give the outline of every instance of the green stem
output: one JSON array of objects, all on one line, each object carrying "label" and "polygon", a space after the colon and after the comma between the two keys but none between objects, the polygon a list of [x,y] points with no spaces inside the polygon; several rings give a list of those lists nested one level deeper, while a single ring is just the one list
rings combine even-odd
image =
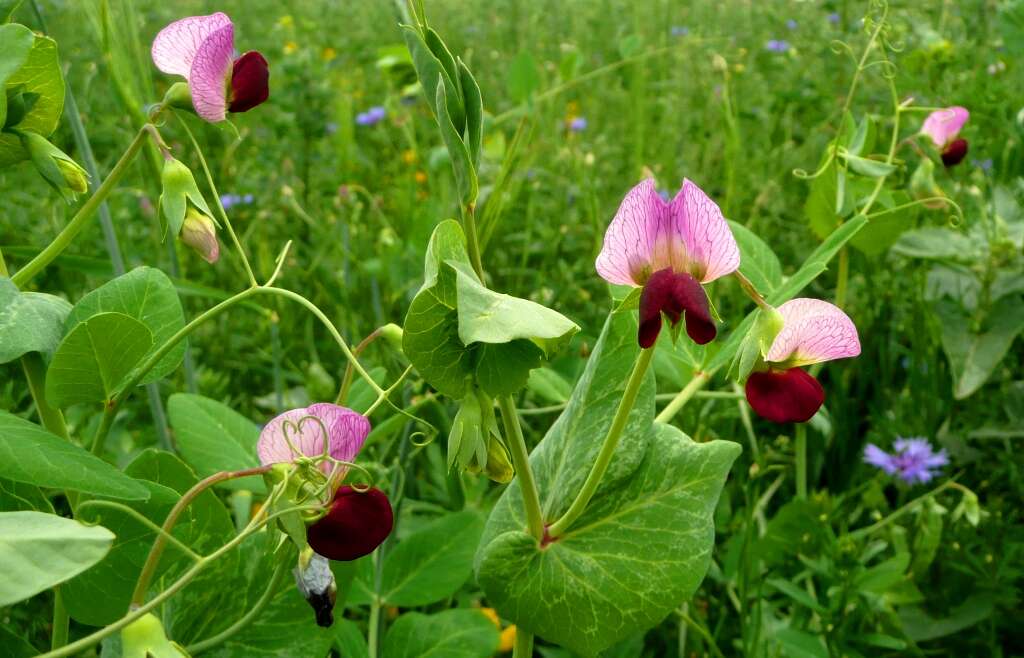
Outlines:
[{"label": "green stem", "polygon": [[40,354],[36,352],[31,352],[22,356],[21,361],[22,367],[29,385],[29,389],[43,426],[52,433],[65,439],[71,440],[62,413],[58,408],[52,407],[47,401],[45,395],[45,365]]},{"label": "green stem", "polygon": [[371,604],[368,626],[368,654],[369,658],[377,658],[378,650],[379,625],[381,608],[379,596],[374,595]]},{"label": "green stem", "polygon": [[660,413],[656,416],[655,422],[668,423],[697,392],[711,380],[712,372],[696,372],[691,380]]},{"label": "green stem", "polygon": [[532,658],[533,654],[534,635],[516,627],[515,641],[513,651],[513,658]]},{"label": "green stem", "polygon": [[551,538],[559,537],[566,532],[585,510],[596,491],[610,463],[639,391],[655,351],[653,347],[646,349],[642,349],[631,374],[600,451],[580,491],[573,502],[563,516],[549,526],[548,533]]},{"label": "green stem", "polygon": [[848,248],[844,246],[840,249],[839,254],[837,273],[837,279],[835,295],[835,305],[841,308],[844,306],[846,297],[847,285],[849,274],[849,255]]},{"label": "green stem", "polygon": [[543,516],[540,504],[538,490],[533,476],[525,441],[519,419],[511,396],[500,396],[497,401],[500,409],[511,458],[516,474],[518,483],[522,494],[529,532],[538,542],[542,540],[544,532]]},{"label": "green stem", "polygon": [[193,656],[217,645],[228,639],[250,624],[266,607],[276,593],[287,570],[287,562],[282,560],[277,566],[266,588],[254,606],[242,617],[226,629],[214,636],[196,643],[187,647],[188,653]]},{"label": "green stem", "polygon": [[697,622],[684,612],[681,611],[679,614],[686,623],[697,631],[700,636],[704,639],[714,656],[718,658],[725,658],[724,655],[717,645],[713,637],[707,629],[701,624]]},{"label": "green stem", "polygon": [[265,473],[270,470],[270,465],[236,471],[216,473],[197,483],[182,496],[169,513],[162,527],[162,532],[157,537],[153,544],[138,578],[131,600],[130,609],[139,608],[144,602],[146,593],[167,542],[167,537],[171,532],[181,514],[195,498],[208,488],[218,483],[233,479]]},{"label": "green stem", "polygon": [[67,644],[69,631],[69,616],[66,608],[63,602],[62,594],[59,586],[54,588],[54,596],[53,625],[51,635],[51,650],[55,650],[59,649]]},{"label": "green stem", "polygon": [[471,204],[463,209],[463,227],[467,237],[468,251],[471,263],[478,277],[483,281],[484,275],[482,260],[477,231],[474,206]]},{"label": "green stem", "polygon": [[806,435],[806,425],[802,423],[796,425],[795,434],[795,459],[796,495],[798,499],[803,500],[807,498],[807,458]]},{"label": "green stem", "polygon": [[90,449],[93,454],[97,456],[101,454],[105,446],[105,442],[117,413],[118,404],[116,400],[111,400],[105,406],[101,422],[94,436],[92,444]]},{"label": "green stem", "polygon": [[213,196],[218,213],[241,259],[250,283],[254,287],[258,285],[253,271],[243,248],[235,232],[222,203],[205,158],[193,134],[184,119],[174,112],[174,116],[178,119],[187,134],[194,149],[199,159],[208,185]]},{"label": "green stem", "polygon": [[12,282],[20,288],[46,267],[67,248],[96,212],[102,202],[106,199],[126,173],[132,161],[138,153],[145,141],[147,132],[144,126],[136,135],[132,142],[103,182],[95,192],[82,206],[65,227],[50,244],[11,278]]}]

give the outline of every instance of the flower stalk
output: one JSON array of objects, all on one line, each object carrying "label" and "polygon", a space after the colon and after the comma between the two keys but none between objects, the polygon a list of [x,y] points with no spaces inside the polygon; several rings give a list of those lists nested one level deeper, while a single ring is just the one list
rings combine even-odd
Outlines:
[{"label": "flower stalk", "polygon": [[529,458],[522,430],[514,404],[510,396],[499,396],[498,401],[512,462],[516,473],[516,478],[522,494],[529,532],[538,542],[542,540],[544,533],[543,515],[540,504],[538,492],[529,462]]}]

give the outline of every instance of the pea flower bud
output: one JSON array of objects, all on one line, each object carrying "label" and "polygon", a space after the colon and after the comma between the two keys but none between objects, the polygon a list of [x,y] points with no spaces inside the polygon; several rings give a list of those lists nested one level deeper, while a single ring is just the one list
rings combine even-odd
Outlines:
[{"label": "pea flower bud", "polygon": [[35,167],[44,180],[60,193],[66,202],[70,203],[80,194],[88,191],[88,174],[74,160],[39,134],[26,131],[15,131]]},{"label": "pea flower bud", "polygon": [[200,192],[190,169],[178,160],[168,156],[165,161],[161,176],[162,193],[158,201],[159,214],[164,230],[164,234],[171,233],[196,250],[207,262],[214,263],[219,257],[219,247],[216,237],[217,224],[205,200]]},{"label": "pea flower bud", "polygon": [[316,617],[317,626],[330,627],[333,623],[333,609],[336,601],[337,589],[333,573],[330,568],[328,559],[310,549],[300,554],[298,566],[293,570],[297,588],[313,609]]},{"label": "pea flower bud", "polygon": [[153,613],[147,613],[121,630],[121,655],[125,658],[187,658],[188,654],[178,644],[167,639],[164,629],[159,619]]},{"label": "pea flower bud", "polygon": [[179,236],[182,242],[193,248],[205,260],[211,264],[216,263],[219,258],[219,244],[216,234],[216,226],[211,217],[200,212],[190,206],[188,210]]}]

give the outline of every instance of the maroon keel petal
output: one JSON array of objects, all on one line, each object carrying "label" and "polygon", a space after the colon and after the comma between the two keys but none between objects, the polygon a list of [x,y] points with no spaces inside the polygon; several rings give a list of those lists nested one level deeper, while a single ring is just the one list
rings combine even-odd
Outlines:
[{"label": "maroon keel petal", "polygon": [[333,560],[350,561],[369,554],[387,538],[393,527],[393,513],[386,495],[378,489],[373,488],[365,492],[359,492],[349,486],[342,486],[337,491],[328,514],[309,527],[307,531],[308,542],[316,553]]},{"label": "maroon keel petal", "polygon": [[654,273],[647,281],[641,294],[639,305],[639,323],[638,342],[642,348],[650,348],[655,342],[662,326],[662,314],[668,317],[674,327],[683,316],[685,320],[687,333],[697,344],[706,344],[716,336],[716,327],[711,319],[707,296],[701,284],[690,274],[673,272],[669,267]]},{"label": "maroon keel petal", "polygon": [[942,163],[947,167],[953,166],[961,162],[968,152],[968,142],[962,138],[957,138],[950,143],[941,154]]},{"label": "maroon keel petal", "polygon": [[232,74],[230,99],[228,110],[234,113],[245,112],[263,103],[269,96],[269,70],[267,60],[258,51],[249,51],[235,60]]},{"label": "maroon keel petal", "polygon": [[777,423],[806,422],[818,411],[824,400],[824,392],[819,382],[811,375],[800,368],[793,368],[783,371],[765,371],[752,373],[746,383],[745,392],[749,403],[756,413],[764,418]]}]

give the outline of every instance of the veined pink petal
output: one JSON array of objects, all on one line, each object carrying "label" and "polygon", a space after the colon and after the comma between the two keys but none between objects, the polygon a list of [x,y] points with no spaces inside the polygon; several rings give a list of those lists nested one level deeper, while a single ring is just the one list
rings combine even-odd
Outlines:
[{"label": "veined pink petal", "polygon": [[707,283],[736,270],[740,263],[740,252],[734,237],[718,205],[712,200],[694,183],[685,178],[682,187],[670,204],[673,233],[682,238],[688,263],[687,271],[703,283]]},{"label": "veined pink petal", "polygon": [[830,303],[821,300],[806,298],[799,298],[788,301],[777,308],[784,319],[784,326],[775,339],[764,360],[776,363],[785,362],[788,367],[799,366],[859,355],[861,350],[857,331],[853,322],[842,310]]},{"label": "veined pink petal", "polygon": [[192,94],[193,104],[198,115],[209,122],[218,122],[225,119],[227,107],[227,87],[233,64],[234,52],[233,25],[229,23],[210,34],[203,42],[195,55],[188,78],[189,86]]},{"label": "veined pink petal", "polygon": [[225,14],[219,12],[211,15],[189,17],[174,22],[162,29],[154,39],[151,50],[152,58],[159,71],[188,78],[192,68],[193,61],[203,42],[214,32],[232,23],[230,18]]},{"label": "veined pink petal", "polygon": [[[347,408],[328,403],[317,403],[305,408],[294,409],[283,413],[271,420],[262,430],[257,445],[257,451],[261,464],[280,463],[290,463],[300,456],[315,457],[324,454],[324,436],[321,424],[311,419],[302,420],[310,415],[320,420],[328,432],[330,457],[351,463],[357,455],[370,431],[370,424],[367,418]],[[329,462],[320,466],[325,473],[330,473],[333,467]],[[292,446],[302,454],[295,454]]]},{"label": "veined pink petal", "polygon": [[637,185],[626,195],[605,234],[603,246],[595,264],[598,274],[610,283],[624,285],[642,286],[650,275],[657,269],[652,267],[656,242],[662,233],[662,225],[668,223],[667,205],[658,194],[652,179],[646,179]]},{"label": "veined pink petal", "polygon": [[942,148],[955,138],[969,118],[969,111],[960,105],[933,111],[925,120],[920,131],[931,138],[936,147]]}]

